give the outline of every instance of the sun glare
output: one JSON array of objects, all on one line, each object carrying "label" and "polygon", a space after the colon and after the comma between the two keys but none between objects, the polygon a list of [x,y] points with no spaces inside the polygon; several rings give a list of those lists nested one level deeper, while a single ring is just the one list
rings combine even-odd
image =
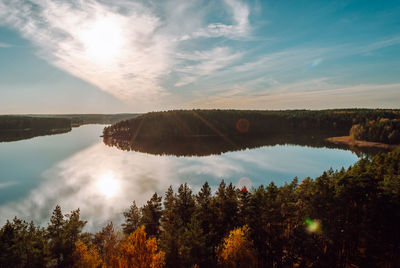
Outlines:
[{"label": "sun glare", "polygon": [[123,45],[124,40],[123,35],[121,31],[121,26],[116,19],[110,18],[104,18],[94,22],[82,32],[81,40],[84,45],[85,50],[89,57],[95,61],[102,63],[110,63],[116,57],[117,57]]},{"label": "sun glare", "polygon": [[97,182],[97,188],[98,192],[102,194],[108,198],[115,196],[118,192],[120,188],[119,182],[118,181],[112,173],[106,173],[99,177],[99,178]]}]

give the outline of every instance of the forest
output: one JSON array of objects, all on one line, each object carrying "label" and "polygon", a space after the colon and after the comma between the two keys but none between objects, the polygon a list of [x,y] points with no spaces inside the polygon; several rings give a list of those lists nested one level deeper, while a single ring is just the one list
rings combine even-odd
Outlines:
[{"label": "forest", "polygon": [[363,158],[346,170],[328,170],[315,179],[305,178],[300,181],[296,178],[282,186],[277,186],[272,182],[268,185],[250,189],[236,187],[222,181],[214,192],[206,181],[198,193],[193,193],[187,184],[180,185],[178,189],[168,188],[163,197],[156,193],[140,209],[135,202],[123,213],[125,219],[120,227],[110,223],[97,233],[84,232],[86,221],[81,219],[79,209],[64,215],[59,205],[54,210],[46,228],[15,218],[0,228],[0,267],[398,267],[400,260],[400,149],[392,152],[378,154],[372,158]]}]

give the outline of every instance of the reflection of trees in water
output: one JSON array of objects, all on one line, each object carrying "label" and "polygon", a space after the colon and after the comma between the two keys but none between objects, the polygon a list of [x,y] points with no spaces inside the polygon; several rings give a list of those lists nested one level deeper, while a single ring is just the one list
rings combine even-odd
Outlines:
[{"label": "reflection of trees in water", "polygon": [[62,129],[47,129],[43,130],[39,129],[40,130],[16,130],[4,131],[0,131],[0,142],[8,142],[21,140],[30,139],[39,136],[52,135],[66,133],[71,131],[71,128],[64,128]]},{"label": "reflection of trees in water", "polygon": [[104,136],[103,140],[106,145],[113,146],[126,151],[135,151],[159,155],[192,156],[199,156],[216,155],[228,152],[257,148],[265,146],[284,145],[296,145],[320,148],[326,148],[350,150],[354,152],[359,156],[364,155],[374,155],[382,151],[382,149],[376,148],[367,148],[351,147],[341,144],[334,144],[324,140],[331,136],[326,134],[320,133],[318,135],[309,133],[303,133],[299,135],[295,133],[285,133],[287,134],[253,135],[248,134],[229,136],[191,136],[175,138],[173,137],[155,137],[132,139],[127,139],[120,137]]}]

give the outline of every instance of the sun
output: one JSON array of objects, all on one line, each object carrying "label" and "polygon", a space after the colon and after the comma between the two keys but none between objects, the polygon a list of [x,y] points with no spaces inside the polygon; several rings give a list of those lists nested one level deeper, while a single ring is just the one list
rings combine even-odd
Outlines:
[{"label": "sun", "polygon": [[120,189],[120,184],[118,180],[115,177],[113,173],[109,172],[102,175],[98,178],[97,183],[97,191],[102,194],[108,198],[114,197],[119,191]]},{"label": "sun", "polygon": [[110,63],[118,57],[123,45],[124,41],[121,24],[117,19],[110,17],[105,17],[97,20],[85,27],[81,34],[81,40],[84,46],[84,50],[89,58],[99,63]]}]

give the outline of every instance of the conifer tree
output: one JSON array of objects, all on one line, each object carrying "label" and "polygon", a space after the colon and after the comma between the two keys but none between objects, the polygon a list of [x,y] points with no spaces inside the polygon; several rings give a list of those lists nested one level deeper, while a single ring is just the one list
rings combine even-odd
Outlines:
[{"label": "conifer tree", "polygon": [[125,211],[123,214],[125,218],[125,222],[122,225],[124,234],[127,235],[128,235],[136,230],[140,225],[141,219],[141,215],[140,211],[136,205],[136,203],[134,200],[128,211]]},{"label": "conifer tree", "polygon": [[145,230],[148,235],[151,236],[158,238],[160,229],[160,221],[162,214],[161,201],[162,197],[159,197],[155,192],[152,197],[147,203],[141,210],[142,214],[142,221],[141,223],[145,226]]}]

